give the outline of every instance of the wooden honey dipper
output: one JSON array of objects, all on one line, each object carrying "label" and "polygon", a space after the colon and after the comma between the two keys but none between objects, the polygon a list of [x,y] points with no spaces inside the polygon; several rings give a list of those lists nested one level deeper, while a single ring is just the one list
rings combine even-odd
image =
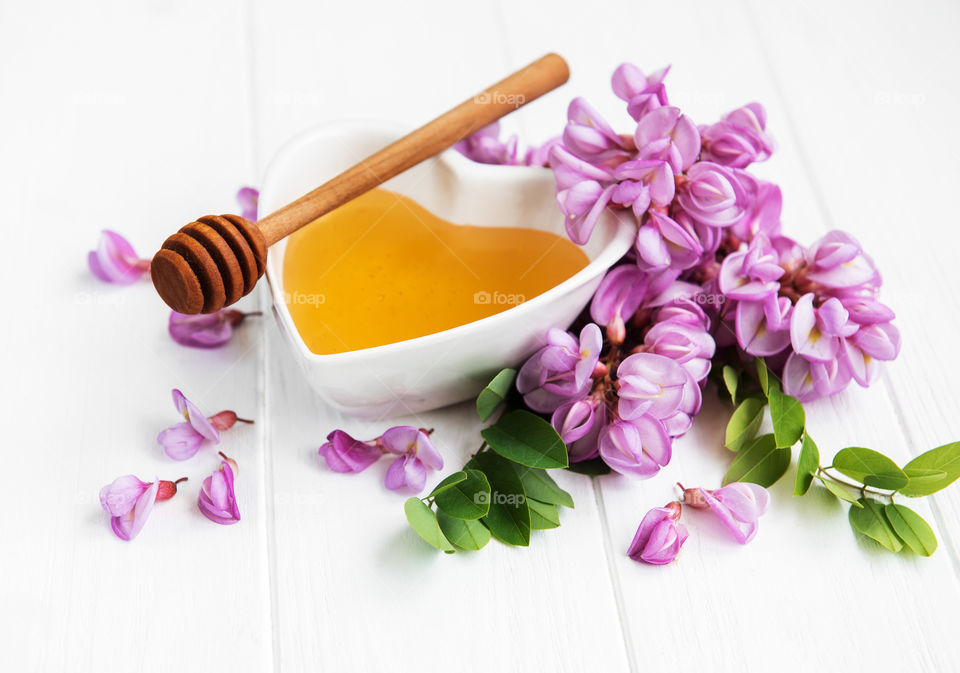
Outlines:
[{"label": "wooden honey dipper", "polygon": [[311,222],[404,171],[435,155],[521,106],[565,83],[569,76],[568,66],[562,57],[551,52],[372,155],[288,205],[254,223],[236,215],[208,215],[188,224],[167,239],[151,261],[151,274],[154,285],[161,298],[175,311],[186,314],[211,313],[232,304],[251,291],[265,271],[268,247]]}]

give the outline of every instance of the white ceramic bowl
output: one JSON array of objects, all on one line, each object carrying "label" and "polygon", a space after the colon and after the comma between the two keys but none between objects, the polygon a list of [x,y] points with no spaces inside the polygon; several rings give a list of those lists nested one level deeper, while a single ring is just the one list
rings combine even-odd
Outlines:
[{"label": "white ceramic bowl", "polygon": [[[475,322],[406,341],[339,354],[318,355],[309,350],[298,333],[285,302],[282,270],[286,240],[271,247],[266,272],[272,295],[274,313],[309,382],[324,399],[343,413],[366,418],[411,414],[459,402],[475,396],[498,370],[519,364],[541,345],[549,327],[567,327],[587,304],[607,269],[629,249],[636,229],[628,218],[619,219],[607,210],[585,249],[591,263],[561,284],[521,304]],[[555,203],[553,174],[542,168],[493,166],[474,163],[451,150],[384,183],[384,188],[407,195],[447,221],[484,226],[521,226],[564,234],[563,218]],[[405,129],[378,122],[330,123],[310,130],[290,141],[269,164],[259,199],[260,212],[269,214],[401,136]]]}]

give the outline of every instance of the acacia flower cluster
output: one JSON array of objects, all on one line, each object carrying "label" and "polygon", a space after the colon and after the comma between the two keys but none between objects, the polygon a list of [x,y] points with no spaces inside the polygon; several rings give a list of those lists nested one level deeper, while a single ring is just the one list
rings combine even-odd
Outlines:
[{"label": "acacia flower cluster", "polygon": [[[619,472],[646,478],[655,474],[672,459],[672,440],[688,431],[701,403],[701,386],[709,371],[714,347],[707,316],[693,298],[695,287],[676,282],[657,295],[649,295],[648,277],[634,265],[621,265],[608,272],[590,304],[592,321],[583,328],[578,338],[557,328],[548,332],[546,345],[526,361],[517,376],[517,387],[528,407],[538,412],[551,414],[551,422],[567,446],[571,463],[600,457],[608,466]],[[606,346],[598,324],[606,326]]]},{"label": "acacia flower cluster", "polygon": [[358,440],[341,430],[333,430],[318,451],[332,471],[342,473],[358,473],[366,469],[387,453],[397,456],[386,472],[385,485],[389,490],[417,493],[424,489],[428,470],[439,470],[443,468],[443,459],[429,438],[434,430],[405,426],[396,426],[388,429],[381,436],[369,441]]}]

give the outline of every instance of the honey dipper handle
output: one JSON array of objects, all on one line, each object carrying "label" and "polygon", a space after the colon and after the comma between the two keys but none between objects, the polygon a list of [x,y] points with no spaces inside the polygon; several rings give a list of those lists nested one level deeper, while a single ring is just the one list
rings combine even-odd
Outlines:
[{"label": "honey dipper handle", "polygon": [[330,211],[383,183],[387,180],[448,148],[459,141],[566,82],[569,76],[568,66],[560,55],[549,53],[379,151],[293,202],[260,220],[257,224],[269,246]]}]

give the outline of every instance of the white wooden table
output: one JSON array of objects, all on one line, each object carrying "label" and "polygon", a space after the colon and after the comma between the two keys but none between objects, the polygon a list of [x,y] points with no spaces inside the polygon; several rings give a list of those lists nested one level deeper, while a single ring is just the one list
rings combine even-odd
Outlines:
[{"label": "white wooden table", "polygon": [[[178,347],[166,335],[166,313],[147,282],[129,289],[104,286],[86,272],[85,255],[102,227],[119,230],[146,256],[173,230],[202,213],[232,211],[237,187],[257,183],[270,157],[287,138],[314,123],[337,118],[391,118],[417,124],[547,50],[560,51],[573,66],[570,84],[509,118],[506,127],[538,142],[562,128],[567,100],[580,93],[622,127],[629,121],[608,85],[609,74],[624,59],[651,70],[672,62],[669,96],[699,123],[754,99],[765,104],[779,151],[758,170],[784,188],[786,231],[807,243],[831,227],[853,231],[886,276],[885,299],[897,312],[905,348],[877,385],[810,406],[809,425],[825,455],[850,444],[871,446],[902,459],[960,437],[957,281],[960,86],[958,82],[960,6],[947,0],[909,3],[812,0],[789,7],[760,2],[611,2],[603,11],[575,2],[466,4],[423,0],[399,3],[140,0],[124,2],[0,2],[0,204],[4,213],[2,388],[3,467],[0,482],[0,669],[5,671],[318,670],[636,671],[641,670],[956,670],[960,663],[955,610],[960,598],[960,487],[916,505],[934,521],[942,546],[930,560],[875,551],[853,537],[843,508],[822,492],[797,500],[779,483],[755,541],[741,549],[705,516],[691,515],[691,535],[678,562],[662,569],[634,564],[624,554],[643,512],[674,498],[674,481],[718,485],[730,456],[720,446],[725,410],[709,403],[661,476],[650,481],[559,475],[577,502],[558,530],[538,533],[527,550],[492,543],[481,553],[448,557],[432,552],[405,526],[401,497],[381,487],[386,462],[356,477],[332,474],[315,450],[334,426],[372,437],[383,427],[338,417],[308,389],[270,318],[245,325],[231,346],[211,353]],[[230,407],[258,423],[230,431],[222,447],[239,461],[240,525],[211,525],[195,508],[196,488],[215,465],[212,450],[180,465],[167,460],[152,438],[175,419],[168,392],[177,385],[209,412]],[[191,477],[183,495],[157,506],[142,536],[127,545],[114,538],[96,499],[100,486],[131,471],[146,479]],[[451,468],[475,447],[478,424],[468,404],[423,415]]]}]

